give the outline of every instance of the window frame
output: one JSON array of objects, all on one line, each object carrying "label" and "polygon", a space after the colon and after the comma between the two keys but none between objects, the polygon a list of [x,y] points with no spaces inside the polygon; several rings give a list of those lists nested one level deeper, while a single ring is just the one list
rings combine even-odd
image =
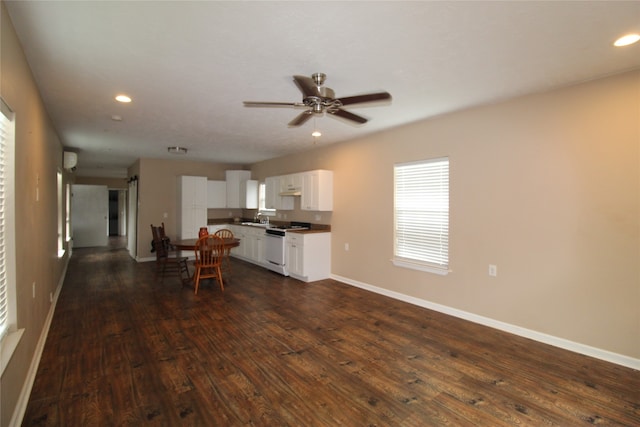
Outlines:
[{"label": "window frame", "polygon": [[260,182],[258,186],[258,213],[262,215],[271,216],[276,216],[276,209],[270,209],[266,208],[266,182]]},{"label": "window frame", "polygon": [[65,254],[65,250],[64,246],[65,238],[64,231],[65,217],[64,206],[65,208],[64,194],[63,173],[62,169],[58,168],[56,173],[57,191],[57,248],[58,258],[62,258]]},{"label": "window frame", "polygon": [[0,136],[4,141],[1,148],[0,159],[2,166],[0,211],[2,211],[2,226],[0,230],[0,250],[3,255],[0,261],[0,267],[2,278],[0,302],[3,306],[0,322],[0,376],[3,373],[10,359],[22,336],[24,329],[17,330],[17,305],[16,282],[15,249],[15,115],[0,97],[0,130],[5,136]]},{"label": "window frame", "polygon": [[446,276],[450,272],[449,245],[450,234],[449,229],[450,215],[449,208],[450,186],[450,160],[447,156],[417,161],[394,164],[394,197],[393,201],[394,217],[394,244],[392,261],[395,266],[423,271]]}]

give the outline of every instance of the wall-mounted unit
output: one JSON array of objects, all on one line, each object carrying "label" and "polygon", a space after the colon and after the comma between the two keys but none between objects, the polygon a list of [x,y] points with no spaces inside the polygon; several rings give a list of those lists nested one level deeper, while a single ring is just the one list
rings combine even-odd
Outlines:
[{"label": "wall-mounted unit", "polygon": [[77,154],[78,153],[65,151],[63,154],[63,165],[64,169],[69,170],[71,170],[75,168],[77,164]]}]

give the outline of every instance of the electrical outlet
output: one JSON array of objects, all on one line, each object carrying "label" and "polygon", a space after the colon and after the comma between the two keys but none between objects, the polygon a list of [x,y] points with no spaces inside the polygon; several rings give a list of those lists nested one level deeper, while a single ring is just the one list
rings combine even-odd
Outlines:
[{"label": "electrical outlet", "polygon": [[350,248],[349,243],[345,243],[344,245],[344,249],[345,251],[349,251]]},{"label": "electrical outlet", "polygon": [[497,266],[490,263],[488,271],[489,276],[494,277],[498,276],[497,275]]},{"label": "electrical outlet", "polygon": [[35,298],[35,293],[36,283],[35,280],[32,284],[32,296],[34,300]]}]

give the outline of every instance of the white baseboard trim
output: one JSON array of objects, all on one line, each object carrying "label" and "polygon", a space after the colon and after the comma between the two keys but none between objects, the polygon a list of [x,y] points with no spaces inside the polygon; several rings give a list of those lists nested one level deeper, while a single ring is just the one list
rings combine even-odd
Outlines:
[{"label": "white baseboard trim", "polygon": [[31,392],[35,379],[46,341],[53,317],[59,296],[65,279],[71,253],[70,252],[63,267],[63,271],[54,295],[38,341],[36,346],[30,366],[17,403],[11,419],[9,423],[10,427],[21,425],[25,414]]},{"label": "white baseboard trim", "polygon": [[521,327],[471,313],[421,299],[340,276],[332,274],[331,278],[338,281],[366,290],[415,305],[476,323],[516,335],[588,356],[637,370],[640,370],[640,359],[638,359],[579,343]]}]

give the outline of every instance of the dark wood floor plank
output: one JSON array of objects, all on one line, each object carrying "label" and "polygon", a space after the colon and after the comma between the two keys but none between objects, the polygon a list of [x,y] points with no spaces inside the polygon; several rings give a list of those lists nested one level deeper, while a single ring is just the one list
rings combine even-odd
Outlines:
[{"label": "dark wood floor plank", "polygon": [[306,426],[541,425],[640,425],[640,372],[599,361],[381,296],[331,280],[306,284],[233,259],[233,276],[227,279],[223,293],[214,281],[204,281],[198,294],[169,277],[162,282],[154,281],[152,263],[137,264],[120,248],[74,250],[24,418],[24,426],[96,425],[103,426]]}]

